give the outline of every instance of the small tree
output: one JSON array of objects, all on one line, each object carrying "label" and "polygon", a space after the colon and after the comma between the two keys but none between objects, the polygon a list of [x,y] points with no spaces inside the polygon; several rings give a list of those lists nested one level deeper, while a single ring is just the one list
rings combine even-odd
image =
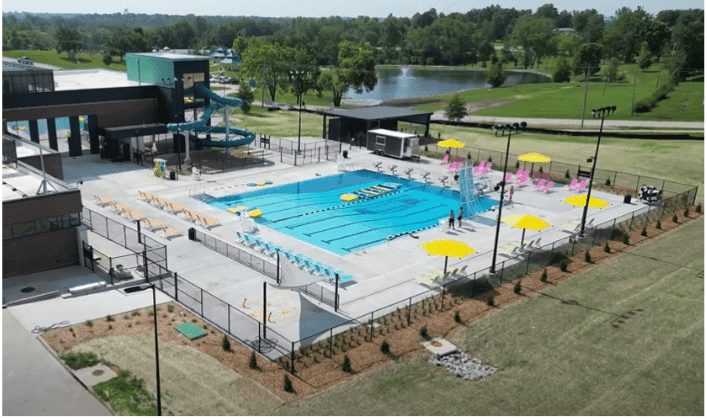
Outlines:
[{"label": "small tree", "polygon": [[639,68],[643,71],[649,68],[652,63],[652,54],[648,47],[648,42],[645,41],[641,43],[640,50],[639,54],[636,60]]},{"label": "small tree", "polygon": [[111,53],[105,52],[102,57],[102,60],[104,64],[106,67],[110,65],[113,61]]},{"label": "small tree", "polygon": [[289,393],[295,393],[292,383],[289,378],[288,375],[285,375],[284,380],[284,391],[288,392]]},{"label": "small tree", "polygon": [[459,311],[456,311],[454,317],[454,321],[461,324],[462,322],[461,318],[460,313]]},{"label": "small tree", "polygon": [[611,181],[608,177],[605,183],[606,186],[611,186]]},{"label": "small tree", "polygon": [[242,100],[241,110],[244,114],[248,114],[251,108],[251,104],[253,103],[254,99],[254,95],[250,87],[250,84],[246,82],[241,82],[239,86],[237,97]]},{"label": "small tree", "polygon": [[521,281],[519,281],[515,284],[514,289],[514,293],[520,295],[521,293]]},{"label": "small tree", "polygon": [[615,56],[608,61],[608,66],[604,73],[604,77],[606,77],[609,82],[613,82],[619,80],[619,75],[618,71],[621,63]]},{"label": "small tree", "polygon": [[608,242],[606,242],[604,246],[604,250],[606,253],[610,253],[611,251],[610,247]]},{"label": "small tree", "polygon": [[631,244],[630,243],[628,234],[625,234],[623,237],[623,244],[627,245]]},{"label": "small tree", "polygon": [[555,72],[553,74],[553,81],[557,83],[565,82],[569,82],[571,76],[572,70],[572,66],[566,58],[562,57],[558,62]]},{"label": "small tree", "polygon": [[657,219],[656,228],[660,230],[661,228],[662,230],[661,222],[662,221],[658,220]]},{"label": "small tree", "polygon": [[490,84],[492,88],[500,86],[504,83],[507,77],[507,73],[503,69],[502,63],[498,62],[500,63],[491,64],[487,70],[485,76],[486,82]]},{"label": "small tree", "polygon": [[567,272],[568,270],[568,264],[566,260],[562,260],[561,263],[560,268],[562,272]]},{"label": "small tree", "polygon": [[428,339],[429,337],[427,326],[425,326],[427,325],[423,326],[419,333],[420,333],[420,336],[425,339]]},{"label": "small tree", "polygon": [[640,234],[641,234],[641,236],[647,237],[647,231],[645,226],[644,226]]},{"label": "small tree", "polygon": [[677,215],[673,215],[672,220],[673,223],[678,223],[678,219]]},{"label": "small tree", "polygon": [[342,366],[342,370],[345,372],[350,373],[354,372],[353,371],[351,367],[351,363],[349,357],[347,356],[345,356]]},{"label": "small tree", "polygon": [[547,282],[547,269],[544,269],[542,274],[540,278],[541,282]]},{"label": "small tree", "polygon": [[221,346],[224,351],[228,352],[231,350],[231,346],[230,342],[225,334],[224,334],[221,342]]},{"label": "small tree", "polygon": [[75,62],[76,60],[76,54],[75,50],[71,49],[68,53],[68,57],[70,61]]},{"label": "small tree", "polygon": [[390,346],[388,342],[387,341],[383,341],[383,342],[381,345],[381,352],[385,354],[391,353],[390,352]]},{"label": "small tree", "polygon": [[494,301],[494,297],[492,296],[491,295],[487,301],[487,305],[493,307],[495,305]]},{"label": "small tree", "polygon": [[257,361],[257,357],[256,356],[255,351],[252,351],[251,356],[249,362],[249,367],[252,369],[258,369]]},{"label": "small tree", "polygon": [[696,206],[696,211],[698,214],[701,213],[702,207],[701,208],[701,203]]},{"label": "small tree", "polygon": [[686,208],[685,209],[683,215],[686,217],[690,216],[689,215],[689,207],[688,207]]},{"label": "small tree", "polygon": [[585,262],[590,263],[592,262],[591,256],[588,250],[585,253]]},{"label": "small tree", "polygon": [[568,168],[565,174],[565,178],[570,179],[570,173]]},{"label": "small tree", "polygon": [[460,121],[463,117],[467,116],[468,113],[465,107],[465,104],[459,94],[455,94],[450,100],[446,109],[445,110],[445,114],[448,119],[455,121]]}]

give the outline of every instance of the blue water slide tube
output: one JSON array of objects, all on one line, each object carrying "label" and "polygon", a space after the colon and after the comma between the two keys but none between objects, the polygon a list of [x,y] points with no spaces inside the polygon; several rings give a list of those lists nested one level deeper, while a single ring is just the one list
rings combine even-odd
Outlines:
[{"label": "blue water slide tube", "polygon": [[[196,87],[198,93],[209,98],[211,102],[205,111],[201,119],[191,122],[167,124],[166,128],[171,131],[188,131],[208,133],[226,133],[226,128],[209,126],[207,124],[213,113],[222,107],[226,106],[233,107],[240,107],[242,104],[242,100],[235,98],[222,97],[214,93],[203,85],[199,84]],[[229,141],[214,141],[200,140],[200,146],[207,147],[237,147],[249,144],[255,139],[255,134],[247,130],[235,127],[231,127],[228,133],[241,137],[227,140]]]}]

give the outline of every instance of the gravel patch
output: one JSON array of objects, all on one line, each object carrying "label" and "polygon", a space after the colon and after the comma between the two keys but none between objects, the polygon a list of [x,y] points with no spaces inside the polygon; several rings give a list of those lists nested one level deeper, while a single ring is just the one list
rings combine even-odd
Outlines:
[{"label": "gravel patch", "polygon": [[436,354],[431,357],[428,362],[440,366],[444,366],[450,374],[462,379],[471,380],[482,378],[495,373],[497,368],[490,367],[482,364],[480,360],[471,357],[469,354],[460,351],[442,356]]}]

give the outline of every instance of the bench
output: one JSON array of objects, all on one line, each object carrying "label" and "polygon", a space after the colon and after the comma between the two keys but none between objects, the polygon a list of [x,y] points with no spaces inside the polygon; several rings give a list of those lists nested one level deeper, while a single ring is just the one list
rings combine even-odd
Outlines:
[{"label": "bench", "polygon": [[78,295],[83,293],[87,293],[94,290],[106,287],[106,281],[98,281],[100,282],[91,283],[69,288],[69,292],[73,295]]}]

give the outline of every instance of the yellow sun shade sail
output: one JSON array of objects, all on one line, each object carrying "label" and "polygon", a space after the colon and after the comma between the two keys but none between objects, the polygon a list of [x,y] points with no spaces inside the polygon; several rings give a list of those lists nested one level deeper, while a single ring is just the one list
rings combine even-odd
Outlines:
[{"label": "yellow sun shade sail", "polygon": [[431,255],[437,255],[461,258],[470,254],[476,253],[476,251],[464,243],[450,240],[436,240],[419,245]]},{"label": "yellow sun shade sail", "polygon": [[451,148],[463,148],[465,145],[465,143],[452,139],[447,139],[449,140],[444,140],[437,143],[438,147]]},{"label": "yellow sun shade sail", "polygon": [[540,154],[536,152],[531,152],[518,156],[518,160],[522,161],[543,163],[547,163],[551,162],[552,159],[550,157]]},{"label": "yellow sun shade sail", "polygon": [[508,225],[514,228],[519,228],[537,230],[542,230],[552,225],[539,218],[530,215],[518,214],[514,215],[510,215],[502,218],[502,221]]},{"label": "yellow sun shade sail", "polygon": [[[586,201],[587,195],[575,195],[562,200],[574,206],[582,207],[586,205]],[[601,209],[611,204],[606,201],[593,197],[591,197],[589,201],[589,207]]]}]

